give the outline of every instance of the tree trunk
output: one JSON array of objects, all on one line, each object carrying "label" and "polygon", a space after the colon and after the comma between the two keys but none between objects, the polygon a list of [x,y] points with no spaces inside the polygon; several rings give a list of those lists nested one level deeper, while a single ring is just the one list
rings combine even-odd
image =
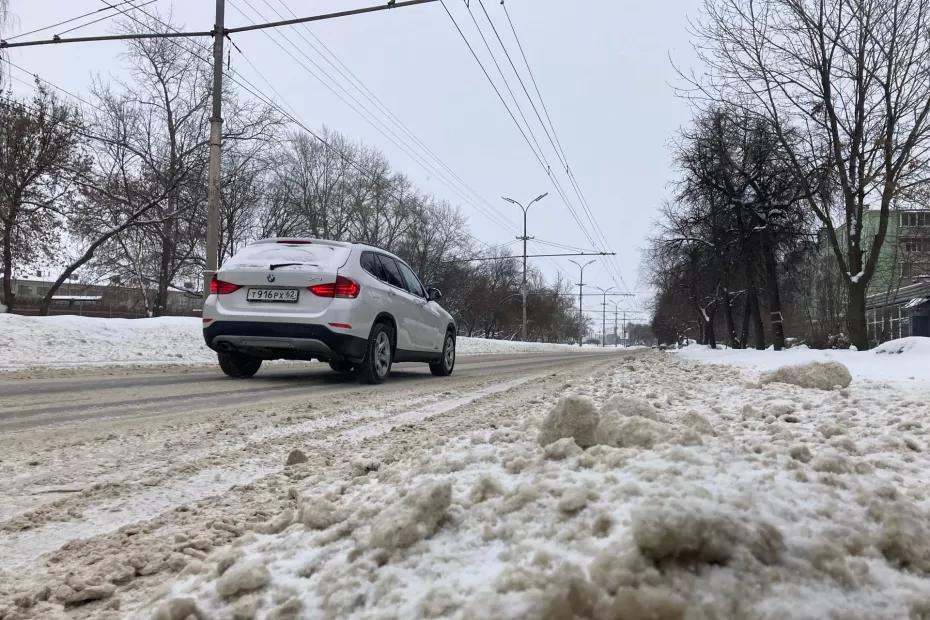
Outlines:
[{"label": "tree trunk", "polygon": [[8,224],[4,227],[3,244],[3,250],[2,254],[3,258],[2,290],[3,296],[1,301],[6,307],[8,312],[12,312],[15,302],[15,294],[13,290],[12,279],[13,260],[12,243],[12,226]]},{"label": "tree trunk", "polygon": [[[170,217],[162,224],[162,250],[160,259],[159,272],[155,302],[154,307],[154,316],[161,316],[165,314],[167,309],[168,293],[171,265],[173,261],[174,251],[173,226],[173,221]],[[169,212],[173,212],[169,207]]]},{"label": "tree trunk", "polygon": [[742,349],[746,349],[749,339],[749,335],[751,312],[751,302],[749,293],[747,289],[746,296],[746,300],[744,306],[742,317],[742,322],[739,342]]},{"label": "tree trunk", "polygon": [[750,318],[753,329],[754,348],[758,350],[765,350],[765,335],[764,328],[761,317],[758,296],[755,287],[751,287],[747,290],[748,298],[748,302]]},{"label": "tree trunk", "polygon": [[707,345],[712,349],[717,349],[717,343],[714,325],[714,320],[715,312],[709,315],[704,327],[705,340]]},{"label": "tree trunk", "polygon": [[732,348],[738,348],[739,343],[737,337],[735,324],[729,290],[724,287],[722,300],[727,333],[727,345]]},{"label": "tree trunk", "polygon": [[774,349],[777,351],[784,350],[785,340],[782,307],[778,280],[777,267],[774,251],[765,234],[762,234],[760,242],[763,259],[764,269],[769,301],[770,320]]},{"label": "tree trunk", "polygon": [[847,326],[850,343],[860,350],[865,350],[869,348],[866,314],[866,285],[861,282],[848,282],[847,287]]}]

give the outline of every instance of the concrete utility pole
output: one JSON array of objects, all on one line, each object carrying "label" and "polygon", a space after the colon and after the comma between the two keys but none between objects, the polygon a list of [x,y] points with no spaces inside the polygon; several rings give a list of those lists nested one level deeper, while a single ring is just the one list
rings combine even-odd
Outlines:
[{"label": "concrete utility pole", "polygon": [[602,311],[602,340],[601,344],[602,348],[606,346],[606,317],[607,309],[606,311],[607,302],[606,298],[608,293],[613,290],[613,286],[606,289],[597,286],[593,287],[599,290],[603,294]]},{"label": "concrete utility pole", "polygon": [[617,302],[612,301],[610,302],[614,307],[614,328],[613,332],[615,349],[618,345],[618,332],[617,328],[618,324],[618,306]]},{"label": "concrete utility pole", "polygon": [[530,201],[525,207],[520,203],[508,197],[502,197],[503,199],[520,207],[523,212],[523,236],[516,239],[523,241],[523,266],[522,289],[522,319],[521,338],[524,343],[527,339],[527,241],[533,238],[527,235],[527,214],[530,206],[547,196],[547,192]]},{"label": "concrete utility pole", "polygon": [[225,0],[216,0],[216,10],[213,34],[213,72],[212,95],[212,114],[210,123],[207,232],[206,239],[206,268],[204,274],[204,300],[209,293],[210,282],[218,267],[219,250],[218,245],[221,160],[222,122],[223,41],[225,34],[224,22]]},{"label": "concrete utility pole", "polygon": [[583,346],[584,327],[583,312],[583,288],[585,284],[583,281],[583,272],[585,268],[595,262],[595,260],[591,260],[584,265],[582,265],[572,259],[568,260],[580,268],[580,273],[578,287],[579,285],[579,347]]}]

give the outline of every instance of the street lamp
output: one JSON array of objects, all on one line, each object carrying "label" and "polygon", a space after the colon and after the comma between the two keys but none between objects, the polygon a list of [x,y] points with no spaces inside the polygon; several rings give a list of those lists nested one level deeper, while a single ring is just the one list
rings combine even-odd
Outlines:
[{"label": "street lamp", "polygon": [[549,193],[543,193],[531,201],[525,206],[513,199],[505,196],[501,198],[506,201],[512,203],[520,207],[523,212],[523,236],[516,239],[523,241],[523,267],[522,290],[522,321],[521,338],[524,343],[527,339],[527,242],[530,238],[527,234],[527,214],[530,207],[535,203],[546,197]]},{"label": "street lamp", "polygon": [[584,325],[583,316],[583,288],[585,284],[583,281],[583,272],[586,267],[597,261],[594,258],[583,265],[569,258],[569,263],[570,262],[579,267],[580,273],[578,285],[579,287],[579,347],[583,346]]},{"label": "street lamp", "polygon": [[602,309],[603,307],[602,318],[602,348],[606,346],[606,310],[607,302],[606,297],[608,293],[614,289],[614,287],[610,287],[606,289],[596,286],[592,287],[595,288],[601,292],[602,292],[603,296]]}]

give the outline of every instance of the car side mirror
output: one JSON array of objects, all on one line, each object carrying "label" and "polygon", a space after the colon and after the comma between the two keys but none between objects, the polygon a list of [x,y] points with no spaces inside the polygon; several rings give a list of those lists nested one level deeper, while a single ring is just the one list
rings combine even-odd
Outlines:
[{"label": "car side mirror", "polygon": [[442,299],[443,295],[440,289],[433,287],[427,288],[427,297],[428,301],[438,301]]}]

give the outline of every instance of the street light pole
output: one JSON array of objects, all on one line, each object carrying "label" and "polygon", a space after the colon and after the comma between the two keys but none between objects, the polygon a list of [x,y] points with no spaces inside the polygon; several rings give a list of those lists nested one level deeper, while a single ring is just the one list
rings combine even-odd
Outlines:
[{"label": "street light pole", "polygon": [[525,207],[517,201],[507,197],[501,197],[505,200],[518,206],[523,212],[523,236],[516,239],[523,241],[523,266],[522,289],[522,319],[521,338],[523,342],[527,341],[527,241],[532,238],[527,235],[527,214],[530,207],[535,203],[547,196],[548,192],[537,197],[528,203]]},{"label": "street light pole", "polygon": [[603,295],[603,301],[601,305],[603,309],[602,316],[602,341],[601,346],[606,348],[606,310],[607,302],[606,297],[609,292],[613,290],[613,286],[606,289],[596,286],[595,288],[600,291]]},{"label": "street light pole", "polygon": [[584,329],[583,310],[583,286],[584,288],[583,275],[584,269],[596,261],[592,260],[583,265],[573,260],[569,259],[569,261],[579,267],[580,271],[579,284],[578,282],[579,290],[579,347],[583,347],[583,333]]}]

